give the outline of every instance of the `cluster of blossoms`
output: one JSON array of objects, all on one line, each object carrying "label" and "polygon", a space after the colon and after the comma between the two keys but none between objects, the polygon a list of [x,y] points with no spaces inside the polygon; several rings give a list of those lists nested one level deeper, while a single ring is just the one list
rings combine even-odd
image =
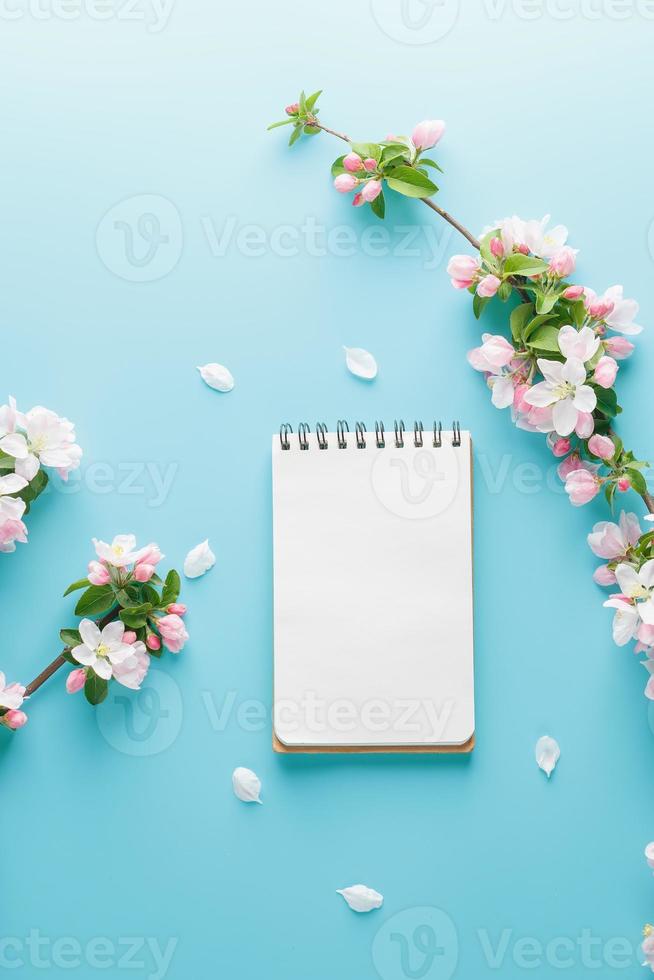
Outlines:
[{"label": "cluster of blossoms", "polygon": [[[183,619],[188,609],[179,602],[180,578],[178,572],[171,568],[164,580],[157,574],[157,566],[164,556],[154,542],[138,550],[134,535],[119,535],[110,543],[94,539],[96,558],[88,563],[88,576],[70,585],[65,594],[84,589],[75,607],[76,615],[83,617],[77,628],[62,628],[60,635],[64,648],[60,656],[27,688],[18,684],[6,685],[4,675],[0,673],[0,724],[16,730],[26,723],[27,717],[20,709],[27,692],[31,694],[53,673],[67,662],[73,667],[66,680],[66,690],[71,694],[83,690],[88,701],[95,706],[106,698],[111,680],[138,691],[150,667],[150,657],[160,657],[165,649],[173,653],[180,652],[189,638]],[[101,616],[97,623],[91,616]]]},{"label": "cluster of blossoms", "polygon": [[23,519],[31,504],[47,485],[48,477],[43,467],[53,468],[62,479],[66,480],[70,472],[79,467],[83,450],[75,443],[75,429],[70,421],[39,405],[24,413],[18,411],[15,400],[11,397],[8,404],[0,406],[0,493],[0,552],[14,552],[17,542],[27,543],[27,530]]},{"label": "cluster of blossoms", "polygon": [[643,330],[635,321],[639,304],[623,296],[622,286],[612,286],[600,297],[590,288],[565,281],[575,269],[577,251],[567,246],[567,228],[560,226],[547,230],[548,216],[541,221],[527,221],[514,217],[500,220],[482,234],[479,256],[455,255],[447,267],[455,288],[469,290],[474,296],[474,309],[478,318],[493,295],[506,301],[516,292],[523,301],[510,314],[511,341],[501,335],[483,334],[481,345],[467,354],[471,366],[485,375],[495,407],[510,409],[514,423],[521,428],[544,433],[554,456],[563,458],[558,470],[573,505],[589,503],[603,488],[610,503],[616,493],[633,488],[642,495],[648,491],[642,471],[648,464],[625,451],[619,438],[611,430],[611,421],[620,411],[614,386],[620,361],[630,355],[635,347],[627,337]]},{"label": "cluster of blossoms", "polygon": [[[605,563],[599,566],[594,574],[595,581],[602,586],[618,586],[621,591],[613,593],[603,605],[615,610],[613,622],[613,639],[621,647],[633,640],[637,641],[633,652],[647,656],[643,663],[650,676],[644,693],[647,697],[654,701],[654,617],[654,530],[643,533],[636,514],[621,512],[618,522],[598,522],[588,536],[588,544],[595,555],[603,559]],[[651,513],[644,518],[651,521],[654,517]]]},{"label": "cluster of blossoms", "polygon": [[76,615],[106,614],[99,624],[85,617],[76,629],[62,629],[61,637],[66,646],[63,657],[76,667],[68,676],[66,686],[69,694],[84,689],[87,699],[95,705],[106,698],[109,681],[113,679],[124,686],[138,690],[150,666],[150,656],[161,656],[163,647],[174,653],[180,652],[189,637],[182,618],[187,607],[177,601],[180,589],[180,575],[174,570],[169,571],[163,582],[155,568],[164,556],[154,542],[138,550],[134,535],[118,535],[109,543],[94,539],[97,558],[89,562],[87,577],[72,584],[65,594],[84,588],[75,608]]}]

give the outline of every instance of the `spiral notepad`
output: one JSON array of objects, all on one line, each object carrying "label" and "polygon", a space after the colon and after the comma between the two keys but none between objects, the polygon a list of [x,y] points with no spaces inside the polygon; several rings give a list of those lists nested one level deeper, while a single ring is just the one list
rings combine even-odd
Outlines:
[{"label": "spiral notepad", "polygon": [[427,427],[418,421],[407,427],[398,419],[387,429],[380,420],[370,426],[340,420],[332,432],[325,424],[282,425],[272,441],[274,570],[274,748],[280,752],[352,751],[467,752],[474,743],[471,437],[456,423],[447,431],[437,422]]}]

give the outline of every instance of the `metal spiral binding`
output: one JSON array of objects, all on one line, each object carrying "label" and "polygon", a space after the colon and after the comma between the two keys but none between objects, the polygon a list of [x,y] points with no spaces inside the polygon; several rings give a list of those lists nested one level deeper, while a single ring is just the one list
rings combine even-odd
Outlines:
[{"label": "metal spiral binding", "polygon": [[[311,448],[310,440],[311,428],[308,423],[304,422],[298,424],[297,436],[299,449],[305,452]],[[348,422],[342,419],[337,422],[336,431],[338,448],[346,449],[348,445],[347,436],[350,432]],[[318,447],[321,451],[328,449],[328,428],[324,422],[316,422],[316,438]],[[399,449],[405,447],[405,425],[403,419],[394,421],[394,446]],[[287,423],[280,425],[279,434],[281,449],[287,451],[291,449],[290,437],[293,433],[293,427]],[[360,421],[355,423],[356,448],[366,449],[368,445],[366,438],[367,432],[366,425]],[[421,420],[415,420],[413,426],[413,444],[417,449],[424,446],[424,428]],[[385,428],[382,420],[376,420],[375,425],[375,444],[378,449],[386,448]],[[433,424],[432,447],[437,448],[442,447],[442,423],[435,420]],[[458,448],[462,445],[460,421],[454,420],[452,427],[452,436],[451,445]]]},{"label": "metal spiral binding", "polygon": [[347,448],[347,441],[345,435],[345,431],[349,432],[349,426],[347,422],[343,420],[339,420],[337,423],[337,432],[338,448]]},{"label": "metal spiral binding", "polygon": [[310,432],[310,426],[306,423],[299,423],[298,428],[298,439],[300,450],[309,450],[308,436]]},{"label": "metal spiral binding", "polygon": [[282,450],[290,450],[290,442],[288,437],[293,431],[292,426],[286,423],[285,423],[280,426],[280,441]]}]

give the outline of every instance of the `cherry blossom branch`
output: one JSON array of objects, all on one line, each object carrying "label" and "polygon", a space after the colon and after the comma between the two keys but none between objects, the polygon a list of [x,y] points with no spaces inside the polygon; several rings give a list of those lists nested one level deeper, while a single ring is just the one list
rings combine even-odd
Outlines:
[{"label": "cherry blossom branch", "polygon": [[[25,691],[25,698],[30,697],[57,671],[68,662],[64,654],[71,648],[65,647],[63,653],[59,654],[37,677],[26,686]],[[97,621],[98,628],[102,629],[110,622],[118,618],[120,607],[117,606],[104,616]]]}]

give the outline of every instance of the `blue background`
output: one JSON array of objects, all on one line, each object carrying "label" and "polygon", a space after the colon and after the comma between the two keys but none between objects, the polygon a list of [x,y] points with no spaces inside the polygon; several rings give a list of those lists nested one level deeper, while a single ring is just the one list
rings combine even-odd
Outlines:
[{"label": "blue background", "polygon": [[[133,531],[142,543],[153,539],[179,568],[188,549],[208,535],[219,560],[205,579],[183,583],[191,641],[182,654],[156,664],[144,694],[94,710],[63,690],[63,672],[32,700],[28,728],[3,740],[2,935],[17,978],[44,975],[28,939],[32,929],[47,940],[39,955],[54,976],[157,976],[147,946],[121,967],[125,936],[175,945],[166,977],[303,978],[405,978],[397,940],[373,939],[390,917],[408,909],[395,928],[411,944],[429,906],[443,910],[458,936],[423,976],[468,980],[497,975],[483,949],[505,941],[502,977],[562,975],[548,942],[561,936],[573,942],[571,975],[639,975],[634,955],[621,970],[602,944],[621,937],[635,947],[642,924],[654,915],[654,884],[641,852],[654,833],[654,740],[642,691],[647,676],[629,650],[615,648],[584,535],[606,513],[602,502],[574,510],[551,479],[553,461],[541,439],[513,429],[464,358],[480,334],[467,299],[450,288],[445,261],[465,245],[417,201],[389,200],[385,246],[366,238],[378,220],[331,190],[328,165],[342,149],[326,135],[286,149],[288,130],[264,131],[301,89],[324,87],[322,121],[364,139],[407,131],[422,118],[443,117],[449,127],[436,155],[445,170],[439,200],[474,231],[508,212],[566,223],[579,249],[578,279],[601,290],[617,281],[641,301],[641,323],[652,322],[650,63],[654,24],[635,3],[465,4],[410,9],[426,26],[401,28],[401,3],[224,5],[178,0],[158,31],[149,5],[128,16],[114,3],[103,21],[82,10],[68,20],[53,4],[31,7],[3,6],[0,69],[2,81],[2,396],[14,393],[23,409],[41,403],[73,419],[86,456],[78,478],[40,498],[29,518],[30,543],[0,562],[3,668],[11,680],[29,681],[57,651],[57,629],[74,623],[73,600],[60,595],[92,556],[91,537]],[[477,748],[471,758],[280,758],[270,749],[271,647],[270,435],[281,422],[460,417],[475,437]],[[652,452],[648,421],[654,349],[649,331],[619,375],[622,435],[642,456]],[[132,226],[144,209],[141,195],[158,195],[164,245],[149,265],[130,264],[110,210]],[[334,889],[362,881],[385,894],[384,908],[364,917],[350,911]],[[342,344],[369,348],[379,360],[379,377],[369,386],[345,372]],[[231,793],[234,766],[251,766],[263,779],[264,807],[244,806]],[[326,233],[346,225],[355,242],[349,256],[312,245],[302,227],[309,218]],[[227,364],[237,380],[234,392],[223,396],[202,385],[194,366],[210,361]],[[562,759],[549,784],[534,762],[533,743],[544,732],[560,740]],[[66,965],[54,943],[70,936],[83,946],[78,966]],[[265,239],[258,256],[236,233],[249,224]],[[528,971],[517,962],[529,936],[542,946]],[[109,940],[102,971],[86,946],[100,936]],[[270,236],[283,225],[296,237],[286,255]],[[578,944],[586,928],[597,938],[591,967]],[[168,492],[157,494],[151,472],[173,474]],[[406,226],[416,225],[420,234],[406,253]],[[136,234],[137,263],[149,244]],[[500,327],[501,311],[482,327]]]}]

